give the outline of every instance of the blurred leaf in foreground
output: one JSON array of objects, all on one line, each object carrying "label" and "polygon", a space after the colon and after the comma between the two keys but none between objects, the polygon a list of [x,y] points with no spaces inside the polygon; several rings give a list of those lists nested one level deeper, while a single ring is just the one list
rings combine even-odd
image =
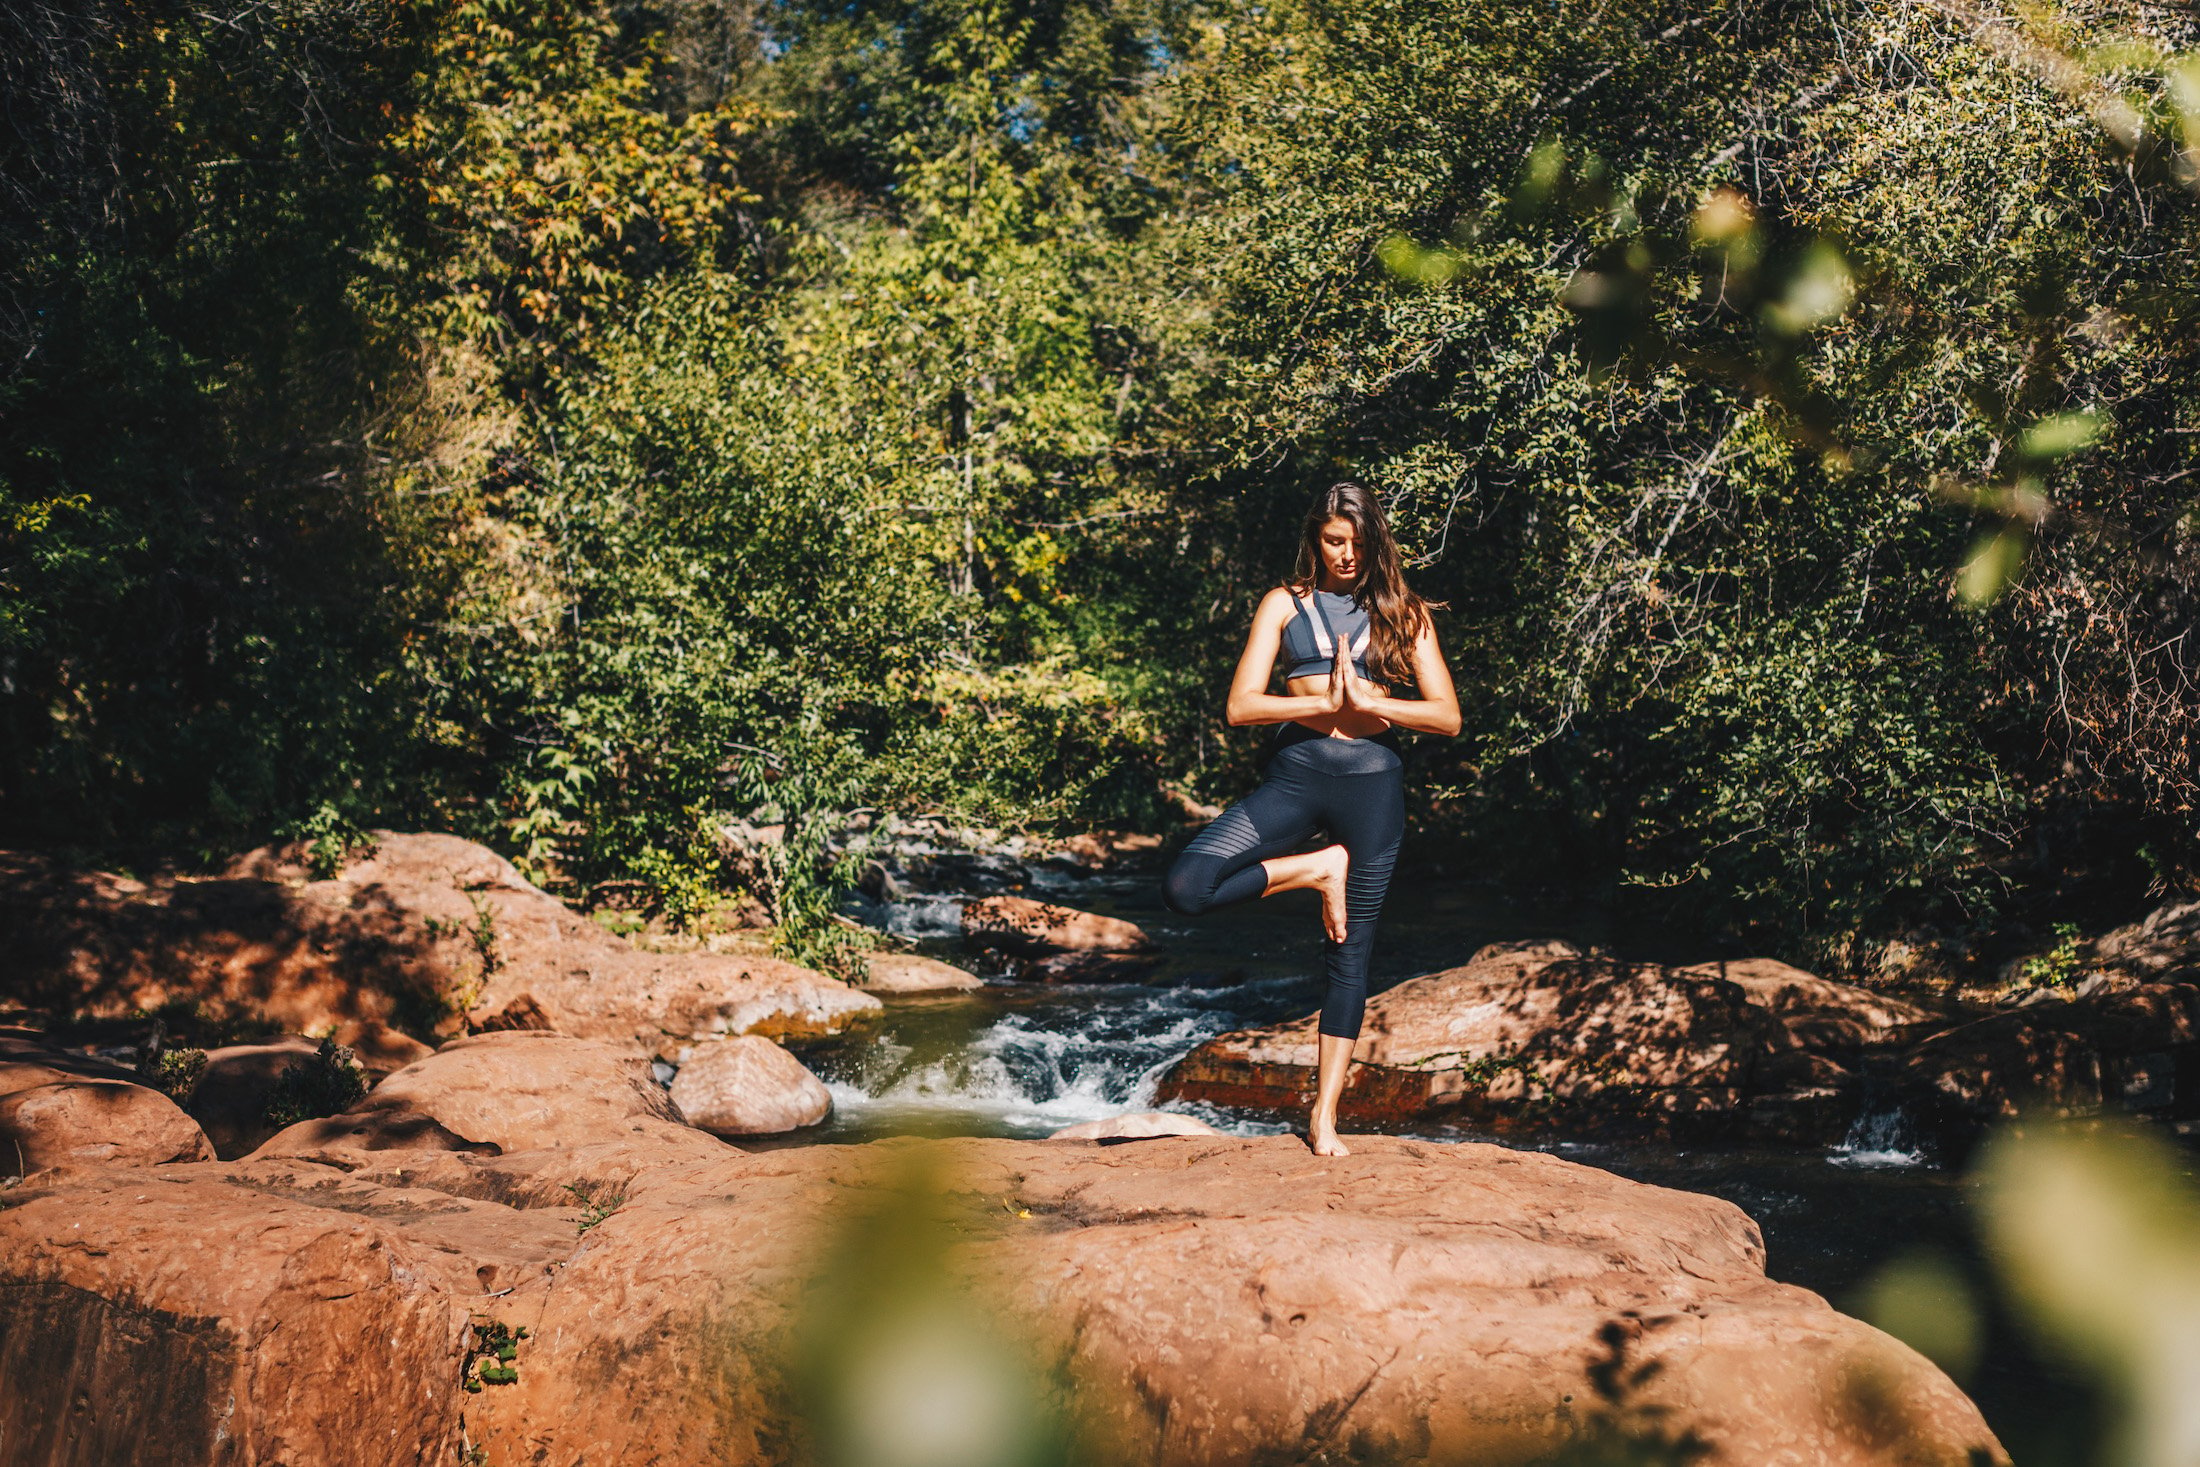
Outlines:
[{"label": "blurred leaf in foreground", "polygon": [[2037,1328],[2096,1376],[2119,1402],[2117,1434],[2099,1460],[2125,1467],[2189,1467],[2200,1460],[2200,1191],[2190,1179],[2191,1161],[2166,1141],[2138,1131],[2026,1125],[2009,1128],[1992,1139],[1981,1158],[1986,1236],[2008,1288]]}]

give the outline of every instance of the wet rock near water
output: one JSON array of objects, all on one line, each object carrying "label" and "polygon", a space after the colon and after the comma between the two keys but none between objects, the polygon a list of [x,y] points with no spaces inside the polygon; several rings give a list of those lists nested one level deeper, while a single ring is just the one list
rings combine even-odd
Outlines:
[{"label": "wet rock near water", "polygon": [[670,1099],[688,1124],[723,1136],[777,1135],[818,1125],[830,1117],[832,1106],[829,1090],[800,1061],[772,1041],[747,1035],[700,1048],[679,1070],[670,1087]]},{"label": "wet rock near water", "polygon": [[1097,951],[1076,951],[1025,960],[1015,965],[1014,972],[1020,980],[1037,983],[1108,984],[1147,982],[1161,962],[1160,954],[1149,953]]},{"label": "wet rock near water", "polygon": [[[1588,955],[1565,942],[1486,947],[1465,965],[1405,982],[1371,999],[1340,1114],[1392,1125],[1446,1115],[1501,1128],[1562,1128],[1572,1133],[1748,1134],[1822,1143],[1839,1140],[1860,1109],[1862,1065],[1935,1024],[1935,1015],[1917,1006],[1765,960],[1671,968]],[[1297,1021],[1219,1036],[1194,1050],[1162,1077],[1158,1097],[1274,1112],[1302,1112],[1311,1100],[1316,1061],[1315,1015]]]},{"label": "wet rock near water", "polygon": [[1017,958],[1040,959],[1064,953],[1146,954],[1155,949],[1152,941],[1135,923],[1023,897],[998,896],[967,903],[962,910],[963,939],[974,948],[996,950]]},{"label": "wet rock near water", "polygon": [[[1730,1203],[1636,1183],[1543,1154],[1360,1137],[1350,1159],[1321,1161],[1292,1138],[1162,1137],[1111,1147],[999,1141],[903,1141],[746,1154],[714,1142],[683,1146],[637,1089],[631,1114],[548,1128],[561,1145],[487,1154],[359,1149],[32,1178],[0,1210],[0,1428],[14,1460],[261,1461],[576,1463],[620,1456],[642,1441],[658,1464],[784,1461],[790,1428],[785,1346],[846,1208],[898,1207],[912,1173],[940,1179],[949,1243],[927,1281],[975,1289],[1041,1378],[1062,1383],[1078,1436],[1104,1461],[1131,1463],[1337,1459],[1524,1461],[1571,1442],[1701,1440],[1708,1463],[2005,1462],[1974,1407],[1926,1360],[1803,1290],[1768,1281],[1757,1227]],[[498,1070],[420,1097],[439,1108],[460,1089],[486,1106]],[[503,1341],[512,1373],[484,1386],[477,1364],[486,1341]],[[448,1052],[455,1066],[541,1037],[499,1036]],[[480,1111],[463,1123],[518,1143],[528,1129]]]},{"label": "wet rock near water", "polygon": [[375,844],[317,880],[302,845],[272,847],[238,858],[220,878],[141,881],[65,869],[19,852],[0,855],[0,936],[18,960],[0,980],[0,997],[46,1013],[120,1016],[176,1005],[225,1021],[247,1020],[289,1033],[332,1033],[370,1073],[389,1073],[421,1058],[429,1041],[462,1031],[469,1013],[488,1022],[526,1000],[571,1034],[620,1040],[672,1058],[681,1047],[731,1034],[812,1035],[834,1032],[878,1010],[878,999],[808,969],[762,955],[644,952],[613,936],[525,881],[507,861],[480,845],[448,835],[377,832]]}]

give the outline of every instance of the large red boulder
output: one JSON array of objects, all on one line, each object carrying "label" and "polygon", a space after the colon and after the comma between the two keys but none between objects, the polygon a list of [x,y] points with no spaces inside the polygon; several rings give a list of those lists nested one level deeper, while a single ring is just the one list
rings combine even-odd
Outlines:
[{"label": "large red boulder", "polygon": [[[1672,968],[1591,956],[1561,942],[1488,946],[1460,967],[1409,980],[1371,998],[1339,1113],[1348,1118],[1394,1123],[1453,1113],[1493,1126],[1760,1131],[1793,1139],[1838,1140],[1854,1114],[1858,1085],[1848,1064],[1860,1051],[1897,1044],[1932,1019],[1915,1006],[1766,960]],[[1218,1036],[1193,1051],[1162,1077],[1158,1097],[1283,1112],[1303,1111],[1311,1101],[1316,1067],[1316,1015],[1296,1021]]]},{"label": "large red boulder", "polygon": [[210,1159],[215,1153],[202,1129],[164,1094],[143,1086],[112,1080],[68,1079],[0,1094],[0,1175],[20,1175],[45,1168],[120,1165],[134,1166]]},{"label": "large red boulder", "polygon": [[[0,1433],[15,1461],[412,1463],[456,1458],[547,1467],[629,1458],[638,1442],[659,1465],[785,1461],[799,1435],[789,1371],[855,1367],[849,1354],[801,1355],[801,1331],[894,1323],[890,1302],[976,1300],[1035,1380],[1054,1383],[1090,1456],[1128,1464],[1343,1459],[1520,1462],[1587,1440],[1702,1441],[1701,1461],[1819,1467],[2007,1461],[1972,1405],[1926,1360],[1802,1290],[1767,1280],[1758,1229],[1730,1203],[1640,1184],[1544,1154],[1356,1136],[1351,1158],[1324,1162],[1291,1138],[1166,1137],[1115,1148],[969,1139],[696,1154],[638,1134],[625,1141],[489,1156],[417,1152],[267,1159],[31,1178],[0,1212]],[[924,1371],[961,1336],[910,1336],[906,1367]],[[850,1247],[862,1215],[882,1218],[892,1246]],[[502,1339],[513,1359],[484,1384],[482,1351]]]},{"label": "large red boulder", "polygon": [[[428,1117],[450,1134],[509,1152],[647,1140],[710,1156],[722,1148],[688,1125],[665,1089],[654,1082],[648,1061],[629,1045],[537,1031],[505,1031],[464,1037],[380,1082],[347,1116],[410,1124],[414,1117]],[[309,1133],[285,1142],[286,1151]]]},{"label": "large red boulder", "polygon": [[2070,1117],[2114,1111],[2152,1113],[2180,1119],[2200,1114],[2200,1097],[2191,1078],[2200,1071],[2200,986],[2116,979],[2094,979],[2086,992],[2037,1000],[1944,1030],[1925,1039],[1903,1056],[1895,1094],[1925,1141],[1947,1154],[1963,1154],[1994,1121],[2041,1109]]}]

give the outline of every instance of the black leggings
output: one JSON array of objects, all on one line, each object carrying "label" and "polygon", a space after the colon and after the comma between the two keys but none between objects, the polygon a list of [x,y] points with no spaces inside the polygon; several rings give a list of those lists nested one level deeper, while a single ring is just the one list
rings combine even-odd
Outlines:
[{"label": "black leggings", "polygon": [[1320,1034],[1357,1039],[1362,1024],[1374,930],[1396,861],[1404,829],[1402,761],[1393,734],[1367,739],[1329,737],[1294,723],[1286,727],[1260,786],[1205,827],[1181,853],[1164,879],[1163,897],[1172,910],[1189,916],[1263,895],[1268,879],[1260,863],[1293,851],[1322,827],[1347,849],[1347,940],[1324,942],[1327,991],[1319,1027]]}]

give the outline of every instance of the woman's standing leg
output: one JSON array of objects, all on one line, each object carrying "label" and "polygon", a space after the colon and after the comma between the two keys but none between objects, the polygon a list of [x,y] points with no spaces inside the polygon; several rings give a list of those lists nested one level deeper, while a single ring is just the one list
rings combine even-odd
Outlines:
[{"label": "woman's standing leg", "polygon": [[1330,774],[1322,807],[1329,825],[1346,849],[1349,863],[1346,885],[1347,936],[1325,946],[1327,990],[1319,1024],[1316,1095],[1309,1121],[1309,1142],[1318,1155],[1348,1155],[1335,1133],[1336,1113],[1363,1021],[1374,932],[1396,863],[1404,831],[1403,770],[1394,752],[1378,748],[1354,751],[1353,768],[1372,762],[1367,771]]}]

